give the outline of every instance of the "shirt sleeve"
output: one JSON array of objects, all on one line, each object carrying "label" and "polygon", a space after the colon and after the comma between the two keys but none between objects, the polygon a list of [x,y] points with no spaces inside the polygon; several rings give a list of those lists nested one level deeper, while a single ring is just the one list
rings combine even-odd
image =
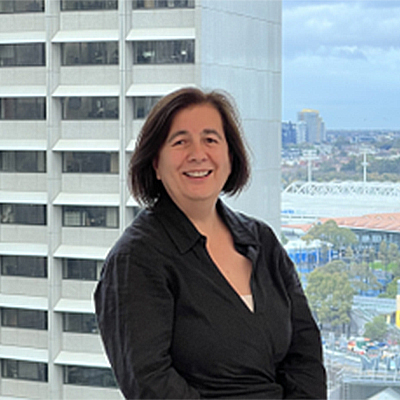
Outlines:
[{"label": "shirt sleeve", "polygon": [[291,306],[292,340],[288,352],[283,360],[278,367],[277,374],[279,382],[284,387],[284,399],[327,399],[326,374],[322,357],[322,348],[320,334],[319,330],[312,315],[306,298],[296,271],[292,262],[285,251],[280,244],[277,244],[277,252],[276,256],[279,260],[281,273],[283,278],[290,301]]},{"label": "shirt sleeve", "polygon": [[174,302],[167,278],[158,268],[156,256],[148,256],[141,262],[133,255],[126,254],[118,255],[109,256],[105,264],[102,275],[94,295],[96,311],[100,331],[104,346],[119,386],[126,399],[145,398],[153,398],[196,399],[200,398],[199,392],[189,385],[178,372],[174,369],[170,354],[170,347],[173,328],[174,312]]}]

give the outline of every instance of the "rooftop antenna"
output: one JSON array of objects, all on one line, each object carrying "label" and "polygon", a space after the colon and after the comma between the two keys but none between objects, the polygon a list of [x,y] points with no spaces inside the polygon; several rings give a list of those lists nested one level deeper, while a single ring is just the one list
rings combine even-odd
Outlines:
[{"label": "rooftop antenna", "polygon": [[362,164],[363,168],[363,183],[365,184],[367,181],[367,168],[368,164],[367,159],[367,150],[365,147],[363,150],[363,160]]},{"label": "rooftop antenna", "polygon": [[308,182],[311,182],[312,180],[312,161],[318,159],[317,155],[316,154],[316,150],[310,149],[308,150],[304,150],[304,153],[303,153],[307,160],[308,166]]}]

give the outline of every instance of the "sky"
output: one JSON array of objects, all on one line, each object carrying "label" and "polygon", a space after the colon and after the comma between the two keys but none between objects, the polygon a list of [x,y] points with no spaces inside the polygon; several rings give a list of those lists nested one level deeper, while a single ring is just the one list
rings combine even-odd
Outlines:
[{"label": "sky", "polygon": [[283,0],[282,23],[283,27],[283,63],[282,67],[283,97],[282,120],[296,122],[297,112],[304,108],[318,109],[328,129],[381,129],[400,130],[400,0],[385,1],[381,0],[370,1],[366,0],[341,0],[321,1]]}]

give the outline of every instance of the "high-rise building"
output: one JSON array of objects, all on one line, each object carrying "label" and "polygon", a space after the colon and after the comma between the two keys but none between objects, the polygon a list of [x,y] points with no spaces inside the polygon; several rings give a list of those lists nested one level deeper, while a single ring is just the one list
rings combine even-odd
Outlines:
[{"label": "high-rise building", "polygon": [[112,244],[134,217],[137,207],[127,189],[127,164],[143,120],[158,98],[181,86],[194,85],[207,89],[219,88],[227,90],[236,99],[253,157],[253,177],[251,187],[237,199],[228,200],[234,207],[268,221],[278,231],[280,223],[281,20],[281,0],[251,1],[189,0],[1,0],[0,5],[0,360],[1,367],[0,398],[99,399],[121,399],[121,394],[117,389],[97,331],[92,296],[104,258]]},{"label": "high-rise building", "polygon": [[281,126],[282,134],[282,145],[293,144],[297,143],[297,128],[296,124],[291,122],[292,121],[283,121]]},{"label": "high-rise building", "polygon": [[310,109],[304,109],[298,113],[298,122],[305,122],[306,126],[306,141],[310,143],[320,143],[326,140],[325,124],[323,120],[319,115],[319,111]]}]

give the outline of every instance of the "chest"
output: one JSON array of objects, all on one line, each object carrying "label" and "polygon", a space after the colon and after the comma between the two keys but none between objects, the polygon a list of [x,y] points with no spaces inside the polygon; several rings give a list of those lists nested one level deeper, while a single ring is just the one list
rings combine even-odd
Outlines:
[{"label": "chest", "polygon": [[174,332],[172,346],[172,356],[177,368],[190,375],[207,374],[205,375],[220,374],[221,367],[229,376],[229,371],[236,370],[239,377],[244,371],[265,374],[273,380],[276,364],[285,356],[290,342],[291,333],[290,316],[291,306],[283,288],[279,286],[279,278],[275,276],[276,268],[266,254],[260,254],[253,259],[254,272],[249,281],[253,294],[256,312],[251,312],[240,298],[238,294],[221,273],[219,269],[208,256],[206,251],[197,250],[184,255],[174,262],[174,272],[171,276],[174,282],[172,286],[175,300],[175,309]]}]

